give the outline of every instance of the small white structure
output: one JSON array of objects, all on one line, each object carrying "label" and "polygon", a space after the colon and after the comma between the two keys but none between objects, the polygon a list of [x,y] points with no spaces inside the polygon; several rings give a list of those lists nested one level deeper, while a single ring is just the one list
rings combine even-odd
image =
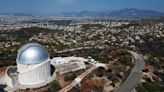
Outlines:
[{"label": "small white structure", "polygon": [[51,76],[50,62],[49,55],[46,49],[40,45],[35,43],[30,43],[23,46],[23,47],[18,50],[17,58],[16,62],[17,60],[17,64],[18,80],[20,85],[34,85],[39,84],[49,79]]},{"label": "small white structure", "polygon": [[80,57],[76,57],[73,56],[69,57],[56,57],[51,60],[51,64],[55,66],[66,64],[67,64],[77,61],[83,62],[87,62],[88,60],[84,58]]},{"label": "small white structure", "polygon": [[60,65],[65,64],[70,62],[68,60],[67,62],[64,58],[60,57],[56,57],[52,59],[51,60],[51,64],[57,66],[58,65]]},{"label": "small white structure", "polygon": [[51,62],[52,65],[55,66],[57,72],[59,72],[60,74],[69,73],[67,72],[72,72],[82,69],[86,69],[86,66],[84,62],[88,61],[87,60],[87,59],[81,57],[77,57],[71,56],[73,57],[63,57],[63,58],[61,57],[57,57],[52,59]]},{"label": "small white structure", "polygon": [[88,60],[88,61],[90,64],[94,64],[93,65],[97,63],[97,61],[96,61],[91,57],[89,55]]}]

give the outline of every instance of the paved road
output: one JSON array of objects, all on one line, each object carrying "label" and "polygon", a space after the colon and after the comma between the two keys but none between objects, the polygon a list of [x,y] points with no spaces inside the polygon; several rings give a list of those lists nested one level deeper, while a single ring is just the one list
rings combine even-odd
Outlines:
[{"label": "paved road", "polygon": [[141,56],[134,52],[130,51],[127,51],[132,54],[136,62],[136,63],[129,76],[125,81],[119,88],[114,91],[115,92],[130,92],[136,87],[137,87],[139,81],[142,75],[142,71],[145,65],[145,61],[144,60]]},{"label": "paved road", "polygon": [[[81,80],[87,76],[89,74],[96,69],[98,68],[95,66],[93,66],[79,76],[77,78],[81,79],[80,80],[79,82],[81,82]],[[78,84],[79,84],[75,79],[72,83],[71,81],[71,84],[68,85],[59,91],[60,92],[67,92],[72,89],[72,88]]]},{"label": "paved road", "polygon": [[89,49],[87,50],[92,49],[105,49],[109,47],[99,46],[86,46],[82,47],[75,48],[71,49],[68,49],[55,52],[60,54],[61,53],[71,52],[81,50],[85,50]]}]

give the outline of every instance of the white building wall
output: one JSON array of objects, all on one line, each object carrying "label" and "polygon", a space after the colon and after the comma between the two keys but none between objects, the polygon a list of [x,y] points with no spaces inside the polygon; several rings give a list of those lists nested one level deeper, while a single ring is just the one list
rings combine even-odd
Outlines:
[{"label": "white building wall", "polygon": [[9,87],[13,87],[14,85],[13,86],[13,81],[6,73],[6,75],[5,79],[7,84]]},{"label": "white building wall", "polygon": [[86,69],[86,66],[84,62],[77,62],[77,63],[79,67],[79,69]]},{"label": "white building wall", "polygon": [[51,64],[54,65],[61,65],[67,63],[69,63],[69,61],[64,59],[65,58],[58,57],[56,58],[51,59]]},{"label": "white building wall", "polygon": [[51,77],[50,62],[48,61],[49,62],[44,62],[40,64],[30,65],[26,65],[18,64],[18,74],[19,72],[18,77],[19,83],[22,85],[32,85],[39,84],[43,82]]}]

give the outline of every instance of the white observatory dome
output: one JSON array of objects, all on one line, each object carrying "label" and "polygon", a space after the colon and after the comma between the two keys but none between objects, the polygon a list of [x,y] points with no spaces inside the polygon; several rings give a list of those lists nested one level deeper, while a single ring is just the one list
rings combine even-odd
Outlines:
[{"label": "white observatory dome", "polygon": [[50,78],[51,76],[50,61],[48,51],[42,46],[36,43],[29,43],[25,45],[18,50],[17,59],[16,58],[17,64],[17,69],[19,80],[19,84],[24,85],[31,85],[42,84],[40,83],[44,82]]},{"label": "white observatory dome", "polygon": [[24,64],[36,64],[41,63],[48,60],[49,59],[49,55],[46,49],[40,45],[36,43],[29,43],[25,45],[18,50],[17,59],[17,63]]}]

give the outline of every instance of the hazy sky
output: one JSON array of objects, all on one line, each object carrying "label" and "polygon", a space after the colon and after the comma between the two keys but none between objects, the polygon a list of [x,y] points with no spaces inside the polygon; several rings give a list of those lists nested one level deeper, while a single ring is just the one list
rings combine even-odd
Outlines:
[{"label": "hazy sky", "polygon": [[11,13],[15,12],[20,13],[30,13],[35,14],[33,13],[44,14],[51,14],[63,12],[69,12],[86,11],[95,11],[116,10],[124,8],[132,8],[143,9],[154,10],[162,12],[164,12],[164,0],[0,0],[0,13]]}]

